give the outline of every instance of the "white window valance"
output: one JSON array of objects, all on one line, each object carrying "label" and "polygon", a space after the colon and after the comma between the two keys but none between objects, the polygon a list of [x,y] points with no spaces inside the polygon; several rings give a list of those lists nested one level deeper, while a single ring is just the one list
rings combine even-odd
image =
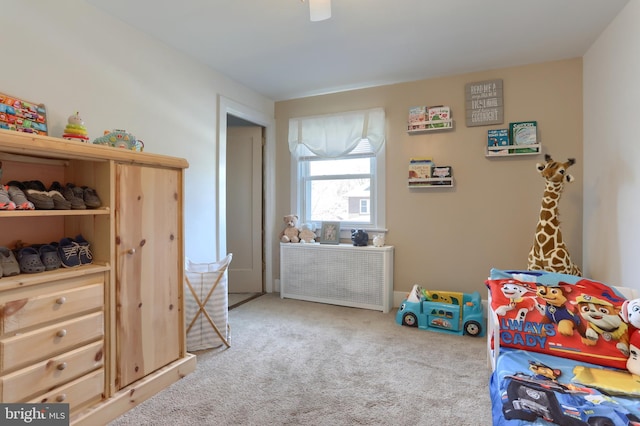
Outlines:
[{"label": "white window valance", "polygon": [[297,157],[301,155],[308,150],[317,156],[329,158],[336,158],[346,155],[359,145],[364,138],[368,141],[373,153],[379,152],[385,142],[385,111],[381,108],[374,108],[369,110],[352,111],[333,114],[293,118],[289,119],[289,133],[288,140],[291,153]]}]

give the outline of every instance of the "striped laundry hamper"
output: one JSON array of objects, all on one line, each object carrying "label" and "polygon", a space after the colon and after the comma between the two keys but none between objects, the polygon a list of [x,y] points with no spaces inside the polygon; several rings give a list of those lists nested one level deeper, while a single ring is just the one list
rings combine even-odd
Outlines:
[{"label": "striped laundry hamper", "polygon": [[185,281],[185,315],[187,351],[195,351],[219,347],[224,344],[229,348],[228,298],[228,267],[232,259],[231,253],[224,258],[214,263],[195,263],[186,258]]}]

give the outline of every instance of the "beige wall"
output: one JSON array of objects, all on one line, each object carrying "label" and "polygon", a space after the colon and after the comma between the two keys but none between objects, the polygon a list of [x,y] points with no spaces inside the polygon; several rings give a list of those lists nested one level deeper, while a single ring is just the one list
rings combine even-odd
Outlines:
[{"label": "beige wall", "polygon": [[[561,161],[573,156],[578,163],[569,170],[577,180],[566,187],[560,207],[564,237],[574,261],[580,266],[582,261],[582,59],[576,59],[467,74],[279,102],[275,104],[276,127],[277,197],[276,219],[290,212],[290,157],[287,145],[288,118],[292,117],[328,113],[373,107],[384,107],[387,117],[386,190],[387,244],[395,246],[394,291],[408,291],[414,282],[433,289],[449,289],[485,292],[483,282],[491,267],[525,269],[539,211],[544,184],[534,166],[543,160],[543,155],[487,159],[484,155],[487,129],[503,128],[513,121],[537,120],[544,152]],[[505,124],[497,126],[466,127],[464,89],[466,83],[489,79],[504,79]],[[407,170],[409,158],[418,156],[431,156],[437,165],[453,166],[455,189],[407,189]],[[406,129],[408,110],[413,105],[450,105],[456,128],[449,132],[408,135]],[[277,254],[274,260],[274,276],[279,276]]]}]

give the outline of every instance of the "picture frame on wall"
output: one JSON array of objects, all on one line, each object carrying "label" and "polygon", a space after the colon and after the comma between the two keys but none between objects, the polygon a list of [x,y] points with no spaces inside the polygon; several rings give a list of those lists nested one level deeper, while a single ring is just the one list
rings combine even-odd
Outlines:
[{"label": "picture frame on wall", "polygon": [[322,223],[319,241],[322,244],[339,244],[340,226],[340,222],[334,221],[326,221]]}]

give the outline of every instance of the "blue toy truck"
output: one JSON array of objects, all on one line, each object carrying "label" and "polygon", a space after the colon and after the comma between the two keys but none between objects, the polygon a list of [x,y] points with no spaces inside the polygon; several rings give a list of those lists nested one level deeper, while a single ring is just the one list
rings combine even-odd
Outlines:
[{"label": "blue toy truck", "polygon": [[483,312],[480,293],[476,291],[470,294],[450,291],[428,291],[416,284],[406,298],[401,304],[396,315],[396,322],[401,325],[448,333],[478,337],[485,335]]}]

